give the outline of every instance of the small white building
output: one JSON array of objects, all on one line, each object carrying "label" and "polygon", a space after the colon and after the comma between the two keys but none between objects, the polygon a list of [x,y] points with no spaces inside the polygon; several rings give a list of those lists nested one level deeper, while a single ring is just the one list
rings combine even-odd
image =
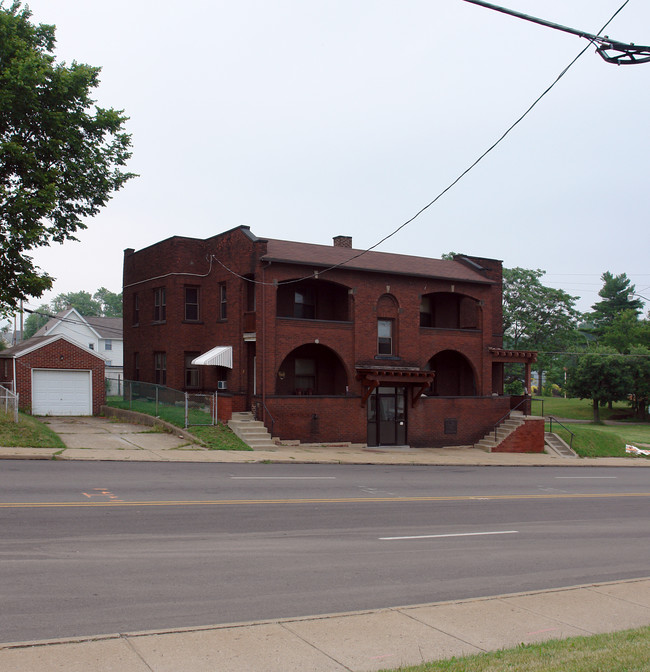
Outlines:
[{"label": "small white building", "polygon": [[56,334],[64,335],[70,340],[84,347],[96,352],[106,359],[105,367],[108,395],[116,395],[122,393],[123,371],[123,318],[99,317],[82,316],[75,308],[69,308],[60,312],[39,329],[34,336],[44,336]]}]

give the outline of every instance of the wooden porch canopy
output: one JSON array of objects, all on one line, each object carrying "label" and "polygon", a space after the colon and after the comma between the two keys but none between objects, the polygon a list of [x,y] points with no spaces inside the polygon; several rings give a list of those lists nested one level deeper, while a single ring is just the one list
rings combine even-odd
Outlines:
[{"label": "wooden porch canopy", "polygon": [[374,390],[382,385],[391,386],[407,386],[411,388],[411,405],[415,406],[419,398],[434,380],[434,372],[430,371],[411,368],[357,368],[356,377],[366,389],[361,401],[361,405],[365,406],[368,399]]},{"label": "wooden porch canopy", "polygon": [[531,364],[537,362],[537,352],[533,351],[519,350],[513,350],[500,348],[490,347],[489,351],[493,358],[499,361],[504,361],[516,363],[526,363]]},{"label": "wooden porch canopy", "polygon": [[537,352],[533,351],[519,350],[513,350],[490,347],[489,351],[494,361],[505,363],[523,363],[525,366],[525,388],[526,394],[530,394],[531,386],[531,365],[537,361]]}]

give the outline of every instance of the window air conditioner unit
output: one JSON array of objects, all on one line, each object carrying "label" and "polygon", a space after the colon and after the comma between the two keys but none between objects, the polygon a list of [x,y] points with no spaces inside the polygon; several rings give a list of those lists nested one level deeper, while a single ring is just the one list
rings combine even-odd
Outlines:
[{"label": "window air conditioner unit", "polygon": [[217,381],[217,389],[220,390],[226,390],[227,388],[227,381],[223,380],[221,381]]}]

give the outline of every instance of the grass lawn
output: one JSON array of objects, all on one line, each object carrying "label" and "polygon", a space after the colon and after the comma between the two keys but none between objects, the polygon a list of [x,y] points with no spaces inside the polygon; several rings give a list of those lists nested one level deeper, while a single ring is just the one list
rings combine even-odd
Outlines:
[{"label": "grass lawn", "polygon": [[551,641],[539,644],[524,645],[511,649],[429,663],[412,667],[399,668],[401,672],[615,672],[650,672],[650,627],[636,629],[615,633]]},{"label": "grass lawn", "polygon": [[[632,456],[625,454],[625,444],[631,444],[641,448],[650,445],[650,423],[633,423],[630,406],[624,402],[615,403],[612,410],[605,407],[600,408],[600,419],[621,422],[621,424],[609,425],[592,423],[593,415],[591,400],[568,399],[553,397],[543,397],[544,414],[562,418],[589,421],[585,423],[563,423],[574,435],[572,447],[582,457],[627,457],[631,460],[645,459],[642,457]],[[553,431],[570,444],[570,433],[553,422]],[[540,401],[533,401],[532,414],[541,414],[542,405]],[[545,429],[549,430],[548,422]]]},{"label": "grass lawn", "polygon": [[[187,430],[212,450],[236,450],[245,451],[253,450],[233,433],[231,429],[222,423],[211,425],[211,415],[199,409],[190,409],[188,414],[190,426]],[[184,407],[159,404],[156,406],[155,401],[137,400],[130,403],[119,397],[108,397],[107,406],[129,410],[157,417],[181,428],[185,427]]]},{"label": "grass lawn", "polygon": [[[565,418],[585,420],[591,422],[593,418],[593,408],[591,400],[585,400],[557,397],[533,397],[532,411],[533,415],[542,415],[542,402],[535,399],[543,399],[543,412],[544,416],[552,415],[559,418]],[[600,420],[624,420],[635,421],[632,417],[632,410],[626,402],[615,402],[611,410],[606,407],[599,407]]]},{"label": "grass lawn", "polygon": [[12,418],[0,410],[0,445],[10,447],[27,447],[64,449],[65,445],[57,435],[48,427],[30,415],[19,413],[18,423],[14,423]]}]

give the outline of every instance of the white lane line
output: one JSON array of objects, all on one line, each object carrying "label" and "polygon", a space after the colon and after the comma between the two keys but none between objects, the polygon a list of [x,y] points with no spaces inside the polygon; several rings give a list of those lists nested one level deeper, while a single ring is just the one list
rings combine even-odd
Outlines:
[{"label": "white lane line", "polygon": [[562,477],[554,477],[557,479],[612,479],[616,479],[619,477],[611,476],[564,476]]},{"label": "white lane line", "polygon": [[231,476],[230,479],[233,480],[334,480],[338,477],[301,477],[297,476],[289,477],[281,477],[279,476],[275,477],[271,476],[261,477],[237,477]]},{"label": "white lane line", "polygon": [[423,539],[440,538],[455,537],[478,536],[494,535],[513,534],[520,533],[517,531],[511,530],[509,531],[493,531],[483,532],[461,533],[430,535],[404,536],[392,537],[384,537],[378,539],[380,540],[406,540]]}]

